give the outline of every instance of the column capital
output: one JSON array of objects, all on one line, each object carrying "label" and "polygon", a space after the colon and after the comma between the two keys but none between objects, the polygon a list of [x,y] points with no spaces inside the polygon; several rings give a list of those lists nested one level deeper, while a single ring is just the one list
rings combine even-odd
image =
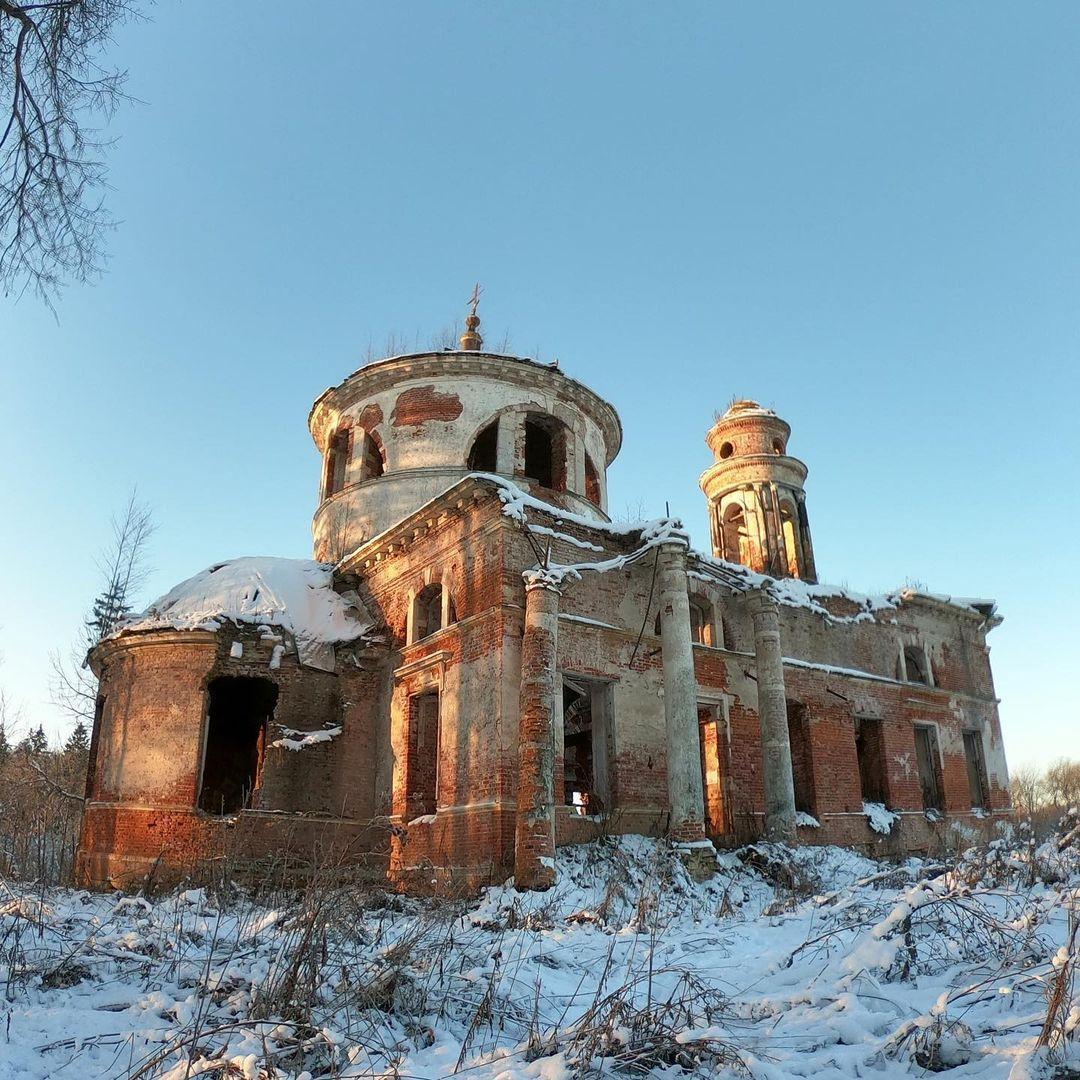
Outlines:
[{"label": "column capital", "polygon": [[748,591],[746,595],[752,615],[756,616],[767,613],[778,613],[779,605],[776,599],[765,586],[758,586]]},{"label": "column capital", "polygon": [[552,593],[556,596],[561,595],[562,577],[555,572],[542,568],[524,571],[522,575],[525,585],[526,594],[537,591],[544,591]]}]

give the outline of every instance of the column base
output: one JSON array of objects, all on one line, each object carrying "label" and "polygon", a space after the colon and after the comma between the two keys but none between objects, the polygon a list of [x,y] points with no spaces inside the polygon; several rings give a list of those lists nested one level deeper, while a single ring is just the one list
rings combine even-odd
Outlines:
[{"label": "column base", "polygon": [[718,867],[718,858],[716,850],[711,841],[705,839],[699,841],[676,843],[674,845],[676,852],[691,878],[696,882],[703,882],[712,878],[716,874]]}]

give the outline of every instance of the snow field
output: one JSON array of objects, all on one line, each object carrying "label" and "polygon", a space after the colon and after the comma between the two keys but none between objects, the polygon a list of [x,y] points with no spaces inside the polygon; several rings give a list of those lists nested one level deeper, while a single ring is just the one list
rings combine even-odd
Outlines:
[{"label": "snow field", "polygon": [[1080,852],[1052,841],[1037,849],[1019,834],[938,862],[877,863],[841,849],[756,846],[721,855],[718,875],[701,885],[692,881],[669,845],[635,836],[558,849],[558,885],[548,893],[519,893],[511,886],[490,887],[478,900],[408,898],[326,877],[300,892],[184,888],[155,899],[0,884],[0,1077],[54,1078],[235,1077],[283,1080],[372,1077],[517,1079],[521,1078],[743,1076],[759,1078],[908,1077],[943,1071],[951,1078],[1061,1078],[1080,1075],[1077,927],[1080,916]]}]

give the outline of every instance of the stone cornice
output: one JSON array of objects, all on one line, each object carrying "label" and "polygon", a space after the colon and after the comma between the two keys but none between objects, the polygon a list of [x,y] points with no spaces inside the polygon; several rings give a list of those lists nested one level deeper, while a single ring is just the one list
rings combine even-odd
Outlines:
[{"label": "stone cornice", "polygon": [[[791,483],[778,475],[789,469],[799,480],[799,488],[804,484],[808,473],[808,466],[799,459],[789,455],[763,454],[750,454],[735,456],[715,462],[702,473],[699,479],[699,486],[713,499],[735,490],[770,480],[782,483]],[[731,473],[731,482],[722,487],[717,485],[725,473]],[[749,472],[751,476],[742,475]]]},{"label": "stone cornice", "polygon": [[217,631],[203,629],[185,630],[165,627],[123,632],[117,636],[103,640],[91,649],[87,658],[95,675],[100,675],[101,665],[113,654],[117,652],[147,646],[173,646],[190,644],[203,645],[216,648],[217,642]]}]

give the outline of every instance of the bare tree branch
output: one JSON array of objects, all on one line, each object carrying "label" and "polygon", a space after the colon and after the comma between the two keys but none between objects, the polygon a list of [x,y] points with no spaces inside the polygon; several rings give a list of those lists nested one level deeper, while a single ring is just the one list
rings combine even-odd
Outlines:
[{"label": "bare tree branch", "polygon": [[109,145],[89,123],[108,120],[124,96],[125,72],[100,68],[97,62],[120,24],[136,14],[132,0],[61,0],[33,3],[0,0],[0,102],[7,103],[8,118],[0,117],[0,286],[5,294],[21,295],[30,288],[50,306],[64,280],[86,281],[101,271],[104,233],[114,225],[104,210],[98,193],[105,185],[104,155]]},{"label": "bare tree branch", "polygon": [[149,542],[156,529],[149,507],[138,499],[137,492],[133,490],[120,514],[112,519],[112,541],[97,563],[103,583],[76,643],[67,657],[55,652],[51,658],[53,673],[50,690],[53,704],[73,719],[93,721],[97,695],[97,679],[86,663],[87,653],[113,630],[130,613],[132,601],[149,572],[146,555]]},{"label": "bare tree branch", "polygon": [[85,798],[68,791],[47,775],[43,768],[36,762],[28,758],[25,763],[36,773],[39,780],[52,792],[81,805],[85,803]]}]

